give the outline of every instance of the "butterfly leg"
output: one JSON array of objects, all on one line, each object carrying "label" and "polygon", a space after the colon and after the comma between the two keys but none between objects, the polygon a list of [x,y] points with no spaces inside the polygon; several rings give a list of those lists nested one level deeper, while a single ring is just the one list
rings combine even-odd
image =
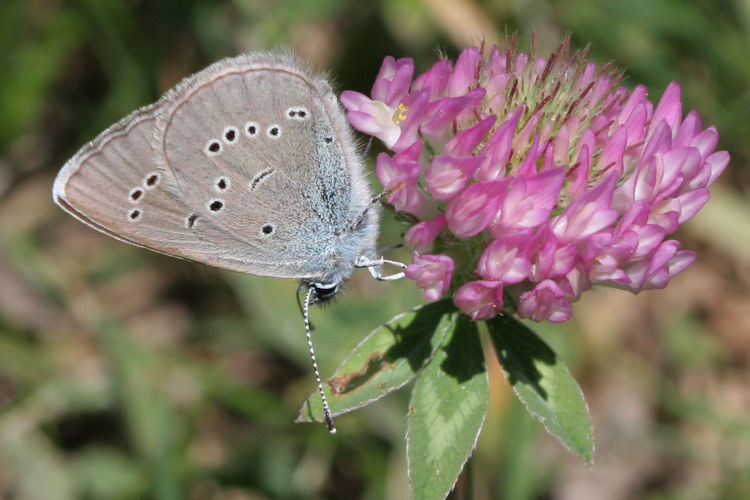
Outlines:
[{"label": "butterfly leg", "polygon": [[362,254],[355,263],[355,266],[361,268],[367,268],[372,276],[377,280],[382,281],[388,281],[400,279],[405,276],[404,272],[400,272],[386,276],[382,275],[381,268],[384,265],[388,264],[403,269],[407,267],[405,263],[389,260],[382,257],[372,260]]}]

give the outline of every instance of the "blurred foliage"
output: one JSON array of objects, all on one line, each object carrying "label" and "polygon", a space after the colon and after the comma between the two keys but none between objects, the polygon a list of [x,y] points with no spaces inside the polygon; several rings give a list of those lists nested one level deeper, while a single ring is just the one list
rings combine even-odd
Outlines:
[{"label": "blurred foliage", "polygon": [[[79,146],[132,109],[154,100],[183,77],[224,56],[286,44],[332,74],[339,87],[368,91],[384,55],[413,56],[419,71],[426,69],[440,50],[450,55],[483,39],[491,43],[517,29],[526,45],[535,31],[542,51],[552,50],[566,31],[600,63],[611,61],[627,70],[626,84],[645,83],[655,101],[671,79],[682,83],[685,109],[698,109],[707,124],[715,124],[733,160],[704,211],[682,229],[681,240],[699,253],[698,262],[665,289],[636,296],[605,290],[587,293],[568,324],[537,328],[574,370],[592,409],[597,446],[594,468],[587,467],[549,438],[513,399],[496,363],[487,359],[491,382],[490,411],[472,462],[471,481],[477,498],[750,498],[750,209],[749,205],[750,3],[739,0],[527,1],[453,0],[380,0],[371,2],[323,0],[163,0],[3,0],[0,6],[0,438],[0,497],[26,499],[109,499],[406,498],[404,391],[337,420],[339,434],[330,437],[322,425],[292,423],[313,384],[293,282],[225,273],[128,247],[86,228],[54,207],[48,194],[55,172]],[[365,334],[392,316],[423,301],[408,282],[381,284],[359,274],[334,306],[313,312],[314,334],[323,374],[329,374]],[[398,243],[400,228],[394,222],[385,226],[381,245]]]}]

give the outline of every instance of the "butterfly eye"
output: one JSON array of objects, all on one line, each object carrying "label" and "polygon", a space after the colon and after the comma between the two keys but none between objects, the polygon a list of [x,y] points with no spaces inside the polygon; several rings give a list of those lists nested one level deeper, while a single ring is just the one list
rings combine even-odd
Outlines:
[{"label": "butterfly eye", "polygon": [[316,302],[321,303],[333,299],[340,289],[339,284],[325,285],[316,283],[311,286],[314,288]]}]

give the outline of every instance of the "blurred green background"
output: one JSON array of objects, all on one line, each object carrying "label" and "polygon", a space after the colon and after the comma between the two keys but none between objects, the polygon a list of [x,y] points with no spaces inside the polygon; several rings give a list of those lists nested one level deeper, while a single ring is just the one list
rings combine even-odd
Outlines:
[{"label": "blurred green background", "polygon": [[[750,5],[747,1],[619,0],[496,1],[466,0],[284,0],[165,0],[2,0],[0,7],[0,499],[187,499],[404,498],[408,495],[404,447],[406,390],[338,420],[339,434],[330,437],[323,425],[293,424],[298,408],[314,387],[293,282],[238,275],[172,259],[122,244],[85,227],[51,204],[50,189],[56,171],[84,142],[133,109],[153,101],[180,79],[221,57],[285,44],[332,74],[339,88],[368,92],[384,55],[415,57],[418,72],[427,69],[440,49],[450,55],[483,39],[491,43],[518,29],[525,48],[535,31],[544,54],[568,32],[578,48],[590,44],[592,60],[626,68],[626,85],[646,84],[654,101],[672,79],[682,83],[684,110],[695,109],[721,132],[720,148],[729,150],[733,159],[705,209],[679,232],[685,246],[698,251],[698,261],[663,290],[638,295],[602,289],[585,294],[568,324],[537,327],[568,363],[582,385],[592,411],[597,447],[595,466],[589,467],[567,452],[518,406],[493,361],[491,408],[472,464],[476,499],[669,499],[750,498],[750,211],[748,202],[750,143]],[[313,311],[316,345],[325,377],[363,336],[394,314],[423,302],[409,282],[378,284],[360,272],[334,306]],[[399,228],[386,225],[381,245],[398,243]]]}]

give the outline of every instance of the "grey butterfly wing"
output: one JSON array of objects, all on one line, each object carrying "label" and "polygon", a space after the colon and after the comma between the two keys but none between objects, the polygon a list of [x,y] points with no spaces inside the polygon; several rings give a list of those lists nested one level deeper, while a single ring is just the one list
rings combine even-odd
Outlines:
[{"label": "grey butterfly wing", "polygon": [[369,189],[347,125],[333,93],[325,80],[313,74],[289,56],[274,54],[255,54],[222,61],[188,78],[165,96],[154,137],[155,160],[162,171],[171,173],[183,198],[198,215],[194,229],[204,223],[214,223],[232,237],[226,251],[245,261],[248,272],[279,277],[347,279],[357,255],[372,253],[377,235],[377,213],[375,209],[363,234],[354,234],[349,226],[367,209],[370,202]]},{"label": "grey butterfly wing", "polygon": [[244,263],[226,252],[219,243],[229,238],[220,228],[211,224],[203,224],[199,231],[188,231],[192,211],[183,201],[170,172],[162,172],[155,165],[151,148],[151,140],[159,109],[159,105],[151,105],[137,110],[103,132],[68,161],[57,176],[53,188],[53,198],[56,203],[79,220],[119,240],[177,257],[203,262],[234,270],[245,271]]}]

